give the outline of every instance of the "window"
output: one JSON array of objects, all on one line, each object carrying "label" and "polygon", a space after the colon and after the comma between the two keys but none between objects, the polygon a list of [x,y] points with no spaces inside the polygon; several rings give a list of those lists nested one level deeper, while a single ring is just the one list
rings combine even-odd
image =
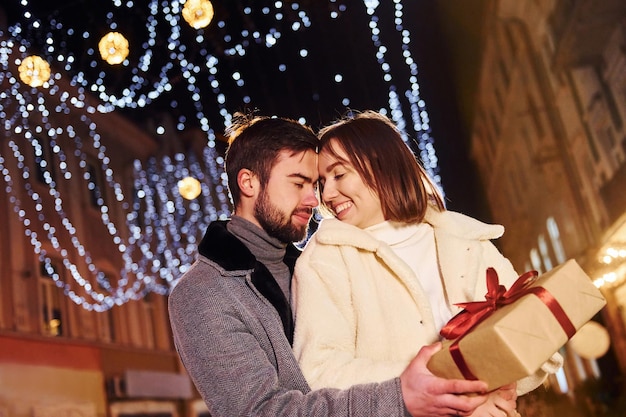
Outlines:
[{"label": "window", "polygon": [[[103,341],[111,343],[116,342],[117,340],[115,321],[114,313],[112,308],[102,312],[97,315],[100,328],[100,336]],[[97,276],[97,284],[98,292],[105,294],[114,292],[113,286],[117,284],[117,280],[113,278],[113,275],[100,271]]]},{"label": "window", "polygon": [[156,316],[154,301],[154,293],[149,293],[142,299],[141,306],[142,307],[141,316],[142,325],[141,327],[144,333],[144,338],[147,348],[154,349],[156,345],[155,334],[155,326]]},{"label": "window", "polygon": [[566,259],[563,246],[561,241],[559,229],[557,223],[553,217],[549,217],[546,223],[547,228],[554,253],[556,258],[557,264],[565,263]]},{"label": "window", "polygon": [[539,251],[535,248],[533,248],[530,252],[530,258],[533,269],[537,271],[540,275],[543,272],[542,267],[541,258],[539,254]]},{"label": "window", "polygon": [[135,216],[133,224],[142,230],[146,224],[145,215],[147,211],[146,196],[144,190],[135,188],[133,196],[133,209]]},{"label": "window", "polygon": [[106,343],[113,343],[117,341],[116,337],[114,316],[112,308],[102,312],[101,312],[96,315],[98,321],[99,329],[99,336],[102,341]]},{"label": "window", "polygon": [[54,170],[54,164],[52,160],[52,154],[49,142],[47,138],[33,138],[32,143],[34,155],[34,170],[35,176],[39,183],[44,184],[48,184],[55,179]]},{"label": "window", "polygon": [[115,322],[114,314],[112,309],[110,309],[105,312],[107,319],[108,328],[107,326],[109,339],[111,342],[115,342],[117,340]]},{"label": "window", "polygon": [[88,183],[89,196],[89,200],[93,208],[99,208],[106,204],[104,191],[105,189],[101,171],[97,162],[92,159],[88,159],[86,166],[86,173],[85,178]]},{"label": "window", "polygon": [[42,332],[46,335],[55,337],[64,335],[63,306],[64,297],[62,293],[62,289],[57,286],[57,282],[64,282],[60,274],[59,261],[47,259],[40,262],[40,276],[39,280],[40,284],[41,304],[41,318]]},{"label": "window", "polygon": [[551,270],[553,267],[553,263],[549,253],[548,245],[547,244],[545,238],[543,234],[541,234],[538,238],[538,244],[541,255],[546,272],[547,271]]}]

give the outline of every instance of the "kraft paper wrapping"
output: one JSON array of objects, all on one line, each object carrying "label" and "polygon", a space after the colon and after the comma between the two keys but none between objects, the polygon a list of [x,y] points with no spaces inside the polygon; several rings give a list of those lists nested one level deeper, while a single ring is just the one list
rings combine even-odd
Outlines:
[{"label": "kraft paper wrapping", "polygon": [[[540,298],[533,294],[528,294],[517,300],[512,304],[501,307],[463,336],[456,339],[465,364],[474,376],[488,383],[491,390],[533,374],[556,352],[570,339],[552,312]],[[543,287],[557,300],[576,330],[591,319],[606,303],[605,299],[576,261],[570,260],[539,277],[528,287]],[[466,379],[452,357],[450,347],[455,341],[445,340],[442,350],[433,355],[427,366],[436,376],[458,379]]]}]

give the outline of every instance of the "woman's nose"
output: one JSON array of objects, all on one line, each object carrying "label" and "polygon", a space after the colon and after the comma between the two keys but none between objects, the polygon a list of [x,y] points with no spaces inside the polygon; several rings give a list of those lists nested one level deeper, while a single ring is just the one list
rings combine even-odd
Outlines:
[{"label": "woman's nose", "polygon": [[336,189],[336,188],[332,186],[333,185],[328,182],[322,188],[321,196],[322,200],[322,201],[327,202],[331,200],[337,194]]}]

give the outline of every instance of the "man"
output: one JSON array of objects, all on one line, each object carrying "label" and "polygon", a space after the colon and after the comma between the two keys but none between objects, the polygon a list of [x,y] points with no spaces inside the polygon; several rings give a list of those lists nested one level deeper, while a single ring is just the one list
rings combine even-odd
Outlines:
[{"label": "man", "polygon": [[235,210],[231,220],[212,222],[200,244],[198,260],[174,287],[169,297],[169,312],[175,343],[182,361],[213,417],[266,416],[431,416],[468,415],[486,399],[483,395],[464,395],[484,392],[486,385],[478,381],[447,380],[435,377],[426,368],[427,361],[439,347],[433,346],[422,349],[400,377],[378,384],[359,385],[346,390],[326,389],[311,391],[292,353],[293,325],[289,302],[291,274],[299,252],[292,243],[305,237],[312,210],[318,203],[316,192],[317,173],[316,154],[317,138],[311,130],[291,120],[261,117],[249,120],[239,114],[230,130],[230,144],[226,156],[226,172]]}]

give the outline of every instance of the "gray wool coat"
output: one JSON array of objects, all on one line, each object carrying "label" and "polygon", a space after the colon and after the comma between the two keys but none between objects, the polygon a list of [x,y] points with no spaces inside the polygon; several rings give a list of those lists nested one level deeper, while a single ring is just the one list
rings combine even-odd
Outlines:
[{"label": "gray wool coat", "polygon": [[[199,248],[200,256],[174,287],[169,296],[169,313],[175,344],[182,362],[213,417],[265,416],[269,417],[286,416],[364,416],[383,417],[408,416],[402,399],[399,377],[381,383],[358,385],[346,390],[326,389],[311,391],[293,355],[290,340],[294,331],[289,304],[269,271],[259,263],[245,245],[226,229],[226,221],[217,221],[210,225]],[[285,258],[287,264],[293,266],[298,253],[296,248],[289,246]]]}]

